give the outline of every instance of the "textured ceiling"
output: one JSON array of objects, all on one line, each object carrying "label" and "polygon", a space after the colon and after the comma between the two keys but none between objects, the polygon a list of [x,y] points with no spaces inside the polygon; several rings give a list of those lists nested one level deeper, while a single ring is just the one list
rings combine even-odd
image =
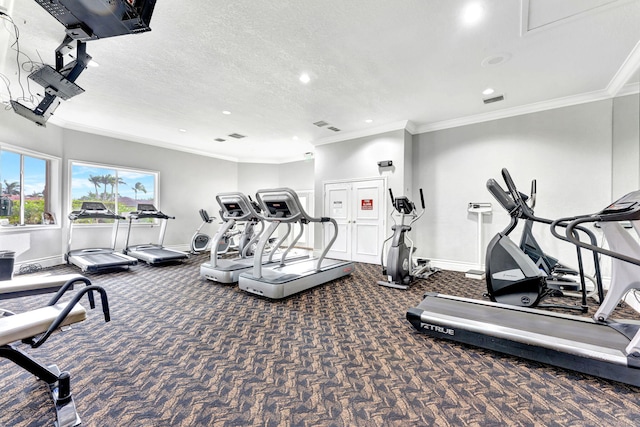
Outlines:
[{"label": "textured ceiling", "polygon": [[[566,0],[561,9],[552,9],[557,0],[481,0],[483,19],[474,25],[465,25],[460,17],[467,2],[447,0],[365,0],[230,1],[206,0],[174,1],[158,0],[151,23],[152,32],[90,41],[86,49],[100,67],[87,69],[76,82],[87,92],[62,103],[49,123],[86,131],[242,161],[273,162],[300,160],[319,143],[401,127],[407,122],[417,131],[520,109],[546,102],[591,94],[604,95],[616,75],[632,75],[640,62],[640,0]],[[35,62],[54,63],[53,53],[65,34],[62,26],[33,0],[4,0],[6,9],[20,30],[20,50]],[[12,36],[4,32],[0,48],[0,72],[12,78],[11,97],[19,96]],[[484,105],[481,92],[491,86],[505,101]],[[341,130],[338,132],[312,125],[320,119]],[[309,84],[302,84],[298,77],[306,71],[311,77]],[[239,141],[227,136],[233,132],[247,136]],[[31,82],[31,92],[41,94],[43,89]],[[507,59],[492,66],[491,57]],[[8,100],[8,92],[0,90],[1,100]]]}]

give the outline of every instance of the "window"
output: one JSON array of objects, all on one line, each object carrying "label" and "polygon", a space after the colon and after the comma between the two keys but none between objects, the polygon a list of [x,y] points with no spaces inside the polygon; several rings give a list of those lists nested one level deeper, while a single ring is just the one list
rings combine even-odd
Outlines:
[{"label": "window", "polygon": [[0,218],[5,225],[30,225],[55,223],[55,216],[51,198],[52,184],[52,170],[55,164],[57,169],[58,161],[43,155],[41,156],[18,149],[8,149],[4,147],[0,151],[0,185],[1,189],[0,200]]},{"label": "window", "polygon": [[[156,205],[157,173],[153,172],[132,170],[118,167],[72,162],[71,167],[71,210],[79,210],[84,201],[100,201],[109,209],[120,215],[136,210],[137,204],[142,202]],[[98,222],[107,222],[103,220]],[[94,222],[90,220],[86,222]]]}]

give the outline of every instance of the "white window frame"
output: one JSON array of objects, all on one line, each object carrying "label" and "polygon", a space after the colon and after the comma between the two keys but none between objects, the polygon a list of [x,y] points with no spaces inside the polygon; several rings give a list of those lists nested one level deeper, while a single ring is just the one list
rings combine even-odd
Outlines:
[{"label": "white window frame", "polygon": [[[120,172],[129,172],[146,174],[155,176],[154,183],[154,206],[159,206],[160,200],[159,190],[160,186],[160,172],[153,170],[101,163],[89,161],[69,159],[68,164],[68,183],[67,188],[68,200],[66,204],[67,211],[67,216],[73,209],[72,179],[73,165],[80,166],[102,168],[111,169]],[[111,227],[111,224],[78,224],[77,227],[101,227],[99,226]],[[118,186],[116,182],[115,189],[115,194],[118,194]],[[123,213],[115,212],[121,215]],[[117,210],[117,202],[115,205]]]},{"label": "white window frame", "polygon": [[[27,156],[44,160],[49,162],[49,175],[47,179],[49,186],[48,196],[49,210],[54,216],[55,220],[55,224],[22,224],[16,225],[0,226],[0,232],[22,231],[26,229],[31,230],[61,228],[61,178],[62,174],[61,167],[61,158],[40,152],[4,143],[0,143],[0,150],[5,151],[9,151],[23,156]],[[21,222],[24,221],[24,205],[25,201],[24,192],[24,175],[23,164],[21,164],[20,179],[21,196],[20,213]]]}]

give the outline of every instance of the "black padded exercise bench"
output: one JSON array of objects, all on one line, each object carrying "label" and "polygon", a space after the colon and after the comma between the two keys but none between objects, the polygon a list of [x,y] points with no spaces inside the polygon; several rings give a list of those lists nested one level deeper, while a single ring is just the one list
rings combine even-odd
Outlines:
[{"label": "black padded exercise bench", "polygon": [[[68,279],[63,286],[56,285],[59,289],[49,303],[44,307],[17,314],[10,314],[0,317],[0,357],[8,359],[12,361],[48,384],[54,401],[57,417],[56,427],[63,427],[77,426],[81,422],[76,410],[70,388],[70,376],[68,372],[61,372],[56,365],[46,366],[35,360],[26,353],[17,347],[21,342],[35,348],[43,344],[56,329],[86,320],[87,311],[79,302],[82,297],[87,294],[91,308],[95,308],[93,291],[98,292],[101,298],[101,304],[104,316],[106,322],[110,321],[110,316],[106,291],[102,288],[91,284],[89,280],[81,276]],[[83,282],[87,285],[74,295],[68,303],[59,303],[60,298],[78,281]],[[36,287],[32,285],[31,289],[24,289],[20,292],[37,292]]]}]

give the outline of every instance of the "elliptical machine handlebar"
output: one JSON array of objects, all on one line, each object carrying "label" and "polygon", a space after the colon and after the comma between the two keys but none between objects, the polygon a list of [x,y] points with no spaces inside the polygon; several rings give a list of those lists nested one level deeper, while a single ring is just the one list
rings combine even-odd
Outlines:
[{"label": "elliptical machine handlebar", "polygon": [[532,210],[533,209],[535,208],[536,200],[537,188],[537,184],[535,179],[533,179],[531,185],[531,189],[529,199],[529,206]]},{"label": "elliptical machine handlebar", "polygon": [[510,174],[506,168],[502,168],[502,174],[503,178],[512,197],[516,204],[520,206],[524,205],[525,203],[522,197],[522,194],[518,191],[516,186],[512,179]]},{"label": "elliptical machine handlebar", "polygon": [[426,208],[424,200],[423,191],[421,187],[419,190],[421,202],[423,212]]},{"label": "elliptical machine handlebar", "polygon": [[511,214],[517,207],[515,202],[509,195],[499,184],[495,179],[492,178],[487,181],[486,186],[489,191],[508,213]]}]

